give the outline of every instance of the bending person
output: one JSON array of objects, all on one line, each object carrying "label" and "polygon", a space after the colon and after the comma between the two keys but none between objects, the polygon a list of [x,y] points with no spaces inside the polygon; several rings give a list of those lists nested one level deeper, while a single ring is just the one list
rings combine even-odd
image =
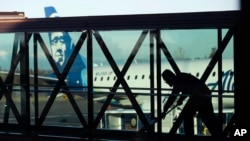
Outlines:
[{"label": "bending person", "polygon": [[[205,83],[190,74],[186,73],[181,73],[175,74],[171,71],[167,69],[167,70],[163,71],[162,76],[164,80],[169,86],[173,87],[172,92],[164,106],[164,110],[165,114],[168,110],[173,104],[177,98],[178,96],[177,105],[182,105],[184,99],[188,97],[189,95],[189,100],[185,106],[185,112],[183,109],[184,131],[186,136],[190,138],[194,137],[194,125],[193,118],[197,111],[201,119],[207,127],[212,136],[219,137],[223,134],[220,133],[222,133],[220,125],[218,120],[215,114],[214,115],[214,111],[212,103],[211,92]],[[165,116],[163,112],[163,118],[165,118]]]}]

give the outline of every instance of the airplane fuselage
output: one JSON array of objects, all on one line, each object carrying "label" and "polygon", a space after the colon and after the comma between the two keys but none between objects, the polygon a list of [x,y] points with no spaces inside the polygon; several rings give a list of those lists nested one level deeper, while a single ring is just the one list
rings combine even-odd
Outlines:
[{"label": "airplane fuselage", "polygon": [[[156,71],[156,67],[154,67],[154,76],[152,77],[150,75],[150,63],[138,63],[136,64],[132,64],[123,78],[126,82],[131,90],[133,95],[136,95],[136,100],[137,98],[139,104],[148,104],[150,100],[150,96],[152,92],[156,95],[157,82]],[[226,108],[233,108],[234,106],[233,98],[234,92],[234,83],[233,64],[233,60],[229,59],[223,60],[222,91],[222,95],[226,97],[223,98],[223,106]],[[93,68],[93,74],[94,86],[100,88],[100,92],[101,91],[109,92],[109,91],[114,85],[117,80],[117,76],[116,75],[110,66],[99,66]],[[200,79],[206,68],[210,60],[206,59],[207,60],[185,60],[175,61],[180,70],[183,72],[189,73]],[[218,92],[219,88],[218,77],[218,68],[215,66],[213,70],[210,74],[206,82],[213,94],[213,103],[215,108],[219,107],[218,106],[218,98],[220,94]],[[162,94],[165,95],[162,99],[163,100],[165,96],[171,92],[171,88],[161,79]],[[122,93],[126,98],[126,92],[122,84],[120,84],[117,92]],[[165,69],[171,69],[170,65],[167,61],[162,63],[162,71]],[[154,85],[150,84],[151,78],[154,78]],[[121,72],[122,66],[119,67]]]}]

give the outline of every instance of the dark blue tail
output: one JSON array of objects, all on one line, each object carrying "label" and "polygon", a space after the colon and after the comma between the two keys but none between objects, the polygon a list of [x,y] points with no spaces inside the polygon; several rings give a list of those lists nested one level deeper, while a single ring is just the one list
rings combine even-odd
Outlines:
[{"label": "dark blue tail", "polygon": [[[81,92],[84,91],[86,92],[87,81],[86,72],[87,74],[87,69],[86,58],[78,53],[76,58],[69,71],[67,78],[67,84],[70,88],[70,90],[75,91]],[[65,58],[64,62],[59,64],[59,63],[55,61],[56,64],[60,72],[62,72],[75,46],[68,32],[61,31],[59,32],[54,32],[48,33],[49,37],[50,43],[51,48],[59,48],[54,50],[56,50],[55,56],[59,56],[59,54],[60,54],[65,57]],[[54,18],[59,17],[57,12],[55,8],[53,6],[49,6],[44,8],[46,18]],[[63,49],[58,46],[65,46],[66,49]],[[54,35],[58,34],[58,36]],[[52,56],[53,58],[53,53]]]},{"label": "dark blue tail", "polygon": [[44,8],[45,12],[45,16],[46,18],[59,17],[57,12],[55,8],[53,6],[49,6]]}]

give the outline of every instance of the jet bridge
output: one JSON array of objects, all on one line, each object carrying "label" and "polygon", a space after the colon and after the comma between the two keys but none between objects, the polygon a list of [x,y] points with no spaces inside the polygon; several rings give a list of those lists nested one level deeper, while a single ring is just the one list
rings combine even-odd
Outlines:
[{"label": "jet bridge", "polygon": [[[157,120],[157,124],[153,129],[151,125],[152,121],[161,116],[162,102],[162,97],[166,92],[161,84],[162,60],[168,61],[172,68],[177,73],[183,71],[176,62],[177,59],[186,59],[180,51],[176,54],[171,49],[172,44],[168,39],[166,33],[170,32],[177,32],[168,35],[178,36],[177,31],[195,31],[199,30],[203,33],[212,34],[212,38],[216,38],[216,48],[200,79],[205,82],[216,65],[218,64],[218,82],[221,84],[223,56],[233,40],[232,50],[237,50],[239,41],[237,24],[239,13],[238,11],[220,12],[183,13],[175,14],[160,14],[109,16],[81,17],[53,18],[27,19],[12,19],[4,20],[0,19],[0,33],[2,41],[0,45],[11,49],[6,66],[1,66],[1,72],[7,72],[1,74],[0,81],[0,107],[1,116],[0,127],[0,138],[20,138],[20,140],[53,140],[57,139],[74,140],[92,140],[103,139],[126,140],[146,138],[151,139],[164,140],[167,138],[175,140],[184,140],[184,135],[176,132],[180,126],[183,118],[181,114],[168,132],[163,132],[162,129],[163,124],[162,120]],[[112,130],[108,130],[102,127],[102,119],[112,102],[112,99],[118,95],[126,96],[146,132],[138,132],[140,129],[134,131]],[[53,55],[50,50],[50,42],[47,35],[57,31],[67,33],[72,36],[74,47],[71,46],[71,52],[63,68],[59,68],[57,62],[53,59]],[[98,51],[102,56],[105,61],[99,63],[107,63],[117,78],[111,87],[104,87],[106,96],[105,100],[101,103],[95,103],[94,97],[101,94],[95,86],[93,70],[95,69],[96,58],[100,57]],[[143,51],[143,55],[147,60],[150,72],[150,81],[148,88],[134,88],[130,86],[125,76],[135,60],[141,60],[135,57]],[[78,54],[84,54],[86,58],[86,65],[82,75],[87,78],[86,85],[79,86],[70,82],[71,69],[78,58]],[[130,48],[124,60],[122,69],[118,67],[117,53],[122,54],[121,50],[115,52],[111,45],[117,45],[111,36],[115,36],[124,34],[124,40],[117,38],[121,42]],[[140,94],[134,93],[134,89],[141,90],[147,90],[147,93],[142,93],[149,97],[151,105],[150,110],[150,118],[148,118],[148,111],[145,113],[135,97]],[[242,111],[235,108],[235,113],[222,130],[226,137],[230,140],[230,135],[236,124],[242,125],[237,120],[237,111],[240,116]],[[223,95],[224,91],[220,85],[217,92],[219,99],[218,117],[223,121]],[[195,137],[206,140],[212,139],[210,136],[197,136]],[[235,98],[240,97],[235,88],[232,92]],[[57,96],[61,93],[67,96],[66,100]],[[126,40],[125,36],[128,38],[135,37],[134,42]],[[74,92],[85,96],[81,97],[74,96]],[[239,70],[235,69],[235,76],[240,75]],[[53,80],[50,75],[45,76],[44,74],[53,74],[54,78]],[[2,40],[6,40],[6,45]],[[234,106],[237,107],[237,101]],[[8,41],[7,38],[12,40]]]},{"label": "jet bridge", "polygon": [[26,18],[24,12],[19,12],[16,11],[12,12],[0,12],[0,19],[5,19],[3,20],[10,19],[25,19]]}]

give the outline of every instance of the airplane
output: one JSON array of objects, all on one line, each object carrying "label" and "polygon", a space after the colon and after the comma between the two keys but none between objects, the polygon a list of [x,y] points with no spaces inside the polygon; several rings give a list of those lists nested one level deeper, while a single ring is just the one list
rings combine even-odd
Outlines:
[{"label": "airplane", "polygon": [[[133,64],[134,66],[130,68],[124,77],[125,78],[133,93],[149,93],[149,90],[138,90],[145,88],[150,88],[150,79],[149,64],[143,63],[145,64]],[[95,91],[96,92],[106,93],[106,95],[96,97],[96,101],[105,101],[108,93],[110,93],[110,90],[117,79],[115,74],[110,66],[98,66],[93,68],[93,79],[94,77],[93,83]],[[223,105],[226,106],[223,108],[233,108],[233,103],[232,92],[234,89],[233,59],[226,59],[223,64],[223,72],[224,70],[222,86],[224,91],[229,91],[223,96],[227,95],[228,97],[223,99],[224,101]],[[209,62],[209,59],[200,59],[198,60],[181,60],[176,62],[180,67],[179,69],[192,74],[199,78],[200,78],[202,74],[205,70],[206,66]],[[124,95],[116,94],[112,102],[114,106],[121,107],[129,107],[130,103],[124,91],[119,88],[120,90],[117,91],[117,93],[121,92]],[[206,82],[209,87],[210,87],[212,91],[218,91],[218,72],[215,68]],[[59,16],[56,10],[53,6],[45,7],[45,14],[47,18],[59,17]],[[136,98],[141,106],[145,108],[149,106],[149,96],[141,96],[138,94]],[[76,73],[76,71],[69,71],[69,75],[74,73],[75,76],[69,77],[68,76],[67,81],[72,82],[79,82],[79,78]],[[87,84],[87,79],[86,74],[86,70],[84,74],[80,74],[80,77],[82,77],[82,82],[86,82],[84,84],[78,83],[74,83],[70,85],[77,86],[84,85],[86,88]],[[78,63],[73,64],[72,68],[74,68],[74,65],[79,65],[79,62],[85,64],[86,64],[86,58],[82,57],[75,58]],[[213,101],[215,108],[218,106],[218,97],[213,97]],[[169,63],[165,61],[162,65],[165,68],[171,69]],[[171,89],[162,81],[162,88]],[[65,36],[70,36],[67,32]],[[215,95],[219,93],[213,92]],[[154,77],[156,79],[156,73]],[[121,69],[121,66],[118,67]],[[79,95],[83,96],[82,94]]]},{"label": "airplane", "polygon": [[[150,105],[150,98],[147,94],[151,93],[150,86],[150,78],[152,78],[150,75],[149,63],[142,63],[138,62],[131,64],[129,69],[124,78],[128,84],[138,103],[143,109],[149,109]],[[78,54],[71,68],[65,81],[68,87],[70,92],[75,95],[86,98],[87,92],[87,64],[86,59],[83,55]],[[106,99],[117,78],[114,72],[110,66],[100,65],[95,65],[93,69],[94,101],[99,102],[105,102]],[[223,96],[226,96],[223,99],[223,108],[228,108],[233,109],[234,105],[233,94],[234,88],[233,59],[224,59],[223,62],[223,79],[222,77]],[[176,63],[181,71],[185,72],[190,73],[198,78],[200,78],[210,60],[211,59],[198,59],[194,60],[177,60]],[[213,92],[214,95],[213,100],[213,104],[216,110],[218,106],[218,73],[216,65],[212,72],[206,81],[206,83]],[[110,104],[116,107],[127,108],[133,108],[124,90],[120,85],[114,97]],[[55,73],[52,73],[45,76],[38,76],[39,80],[40,80],[50,86],[54,85],[59,81]],[[69,44],[71,49],[75,48],[69,33],[63,31],[64,41],[60,38],[56,38],[55,42],[64,43]],[[59,17],[57,12],[53,6],[45,7],[45,14],[47,18],[52,18]],[[161,84],[163,92],[162,101],[162,105],[168,96],[167,94],[170,92],[171,88],[161,80]],[[168,61],[162,61],[162,71],[165,69],[172,69]],[[57,95],[57,97],[63,96],[65,98],[65,91],[63,87]],[[57,56],[60,61],[61,54],[57,52]],[[65,56],[69,56],[71,52],[67,51]],[[9,73],[1,71],[0,73],[5,75]],[[122,65],[118,65],[119,69],[122,69]],[[50,40],[50,44],[55,41]],[[157,87],[156,80],[154,86]],[[52,36],[50,32],[48,36]],[[154,74],[154,78],[156,78],[156,74]],[[156,96],[156,88],[154,93]],[[57,65],[59,69],[60,68],[58,63]],[[58,31],[57,34],[61,34]],[[14,74],[18,76],[18,73]],[[156,65],[155,68],[156,71]]]},{"label": "airplane", "polygon": [[[133,93],[137,93],[136,98],[138,102],[142,107],[146,108],[151,107],[147,104],[149,104],[149,96],[142,96],[141,94],[145,93],[149,93],[150,90],[146,90],[143,88],[150,88],[150,80],[149,63],[134,63],[130,68],[124,77],[125,78]],[[93,83],[94,87],[94,92],[98,93],[99,92],[106,93],[106,95],[96,97],[96,100],[100,102],[104,102],[106,98],[117,78],[115,74],[110,66],[97,65],[93,70],[93,77],[94,81]],[[223,72],[222,85],[224,93],[222,94],[227,98],[223,98],[223,104],[224,108],[233,108],[234,104],[233,99],[234,84],[233,63],[233,59],[224,59],[223,62]],[[181,60],[175,61],[179,67],[179,69],[192,74],[198,78],[200,78],[205,70],[206,66],[209,62],[209,59],[198,59],[194,60]],[[213,91],[213,94],[217,96],[213,97],[213,104],[215,108],[218,106],[218,94],[216,91],[218,91],[218,72],[215,66],[207,81],[206,82],[209,87]],[[131,106],[130,101],[129,103],[128,98],[124,92],[125,91],[121,89],[120,85],[117,93],[122,93],[124,94],[115,94],[114,99],[112,102],[114,106],[121,107],[127,107]],[[56,10],[53,6],[45,7],[45,14],[47,18],[59,17],[59,16]],[[73,82],[79,82],[77,75],[72,77],[68,77],[66,81]],[[81,85],[87,86],[87,81],[86,74],[86,70],[84,70],[85,75],[81,75],[83,84]],[[162,63],[162,67],[166,69],[171,69],[170,64],[166,61]],[[83,64],[86,64],[86,58],[82,57],[76,58],[76,62],[83,62]],[[172,89],[166,85],[162,80],[162,89]],[[69,74],[75,73],[77,71],[69,71]],[[74,83],[72,85],[79,85],[82,83]],[[119,69],[122,69],[122,65],[118,65]],[[65,36],[70,36],[67,32]],[[156,87],[156,80],[154,85]],[[165,100],[162,98],[162,102]],[[154,77],[156,78],[156,73]]]},{"label": "airplane", "polygon": [[[149,65],[148,63],[134,63],[130,68],[124,77],[125,78],[133,93],[136,93],[135,96],[138,102],[144,109],[149,107],[149,96],[141,96],[145,93],[149,93],[149,90],[145,90],[145,88],[150,88],[150,84]],[[71,68],[65,81],[69,87],[74,87],[69,89],[72,93],[82,97],[86,97],[87,93],[87,66],[86,59],[83,55],[78,54]],[[94,101],[101,102],[105,101],[117,78],[115,74],[110,66],[100,66],[96,65],[93,69],[93,77],[94,93]],[[206,67],[208,63],[209,59],[201,59],[199,60],[182,60],[175,62],[179,65],[180,69],[190,73],[194,75],[199,78]],[[226,59],[224,65],[223,69],[225,72],[223,75],[223,90],[228,91],[233,91],[233,87],[234,83],[233,78],[233,63],[231,59]],[[132,107],[130,102],[127,96],[121,88],[120,85],[118,90],[110,104],[117,107]],[[218,76],[217,78],[218,72],[214,69],[212,74],[206,82],[213,92],[218,90]],[[60,16],[53,6],[48,6],[44,8],[46,18],[56,18]],[[71,50],[66,52],[65,56],[70,56],[70,54],[74,48],[74,43],[72,43],[72,39],[68,32],[63,32],[63,36],[68,40],[63,41],[70,46]],[[233,108],[233,98],[225,98],[223,105],[227,106],[223,108]],[[51,77],[51,79],[43,79],[48,83],[52,84],[58,81],[54,73],[53,73],[46,76],[47,77]],[[169,63],[165,61],[161,65],[165,68],[171,69]],[[214,97],[213,100],[214,106],[217,107],[218,105],[218,98]],[[162,88],[171,89],[162,81]],[[63,95],[65,96],[63,89],[59,94],[57,94],[58,97]],[[50,43],[54,42],[49,37]],[[60,41],[60,37],[56,39]],[[117,66],[121,69],[121,65]],[[162,102],[166,99],[162,98]],[[58,68],[61,67],[57,64]],[[154,77],[156,79],[156,73]],[[52,36],[49,32],[50,37]],[[156,86],[156,84],[153,85]]]}]

